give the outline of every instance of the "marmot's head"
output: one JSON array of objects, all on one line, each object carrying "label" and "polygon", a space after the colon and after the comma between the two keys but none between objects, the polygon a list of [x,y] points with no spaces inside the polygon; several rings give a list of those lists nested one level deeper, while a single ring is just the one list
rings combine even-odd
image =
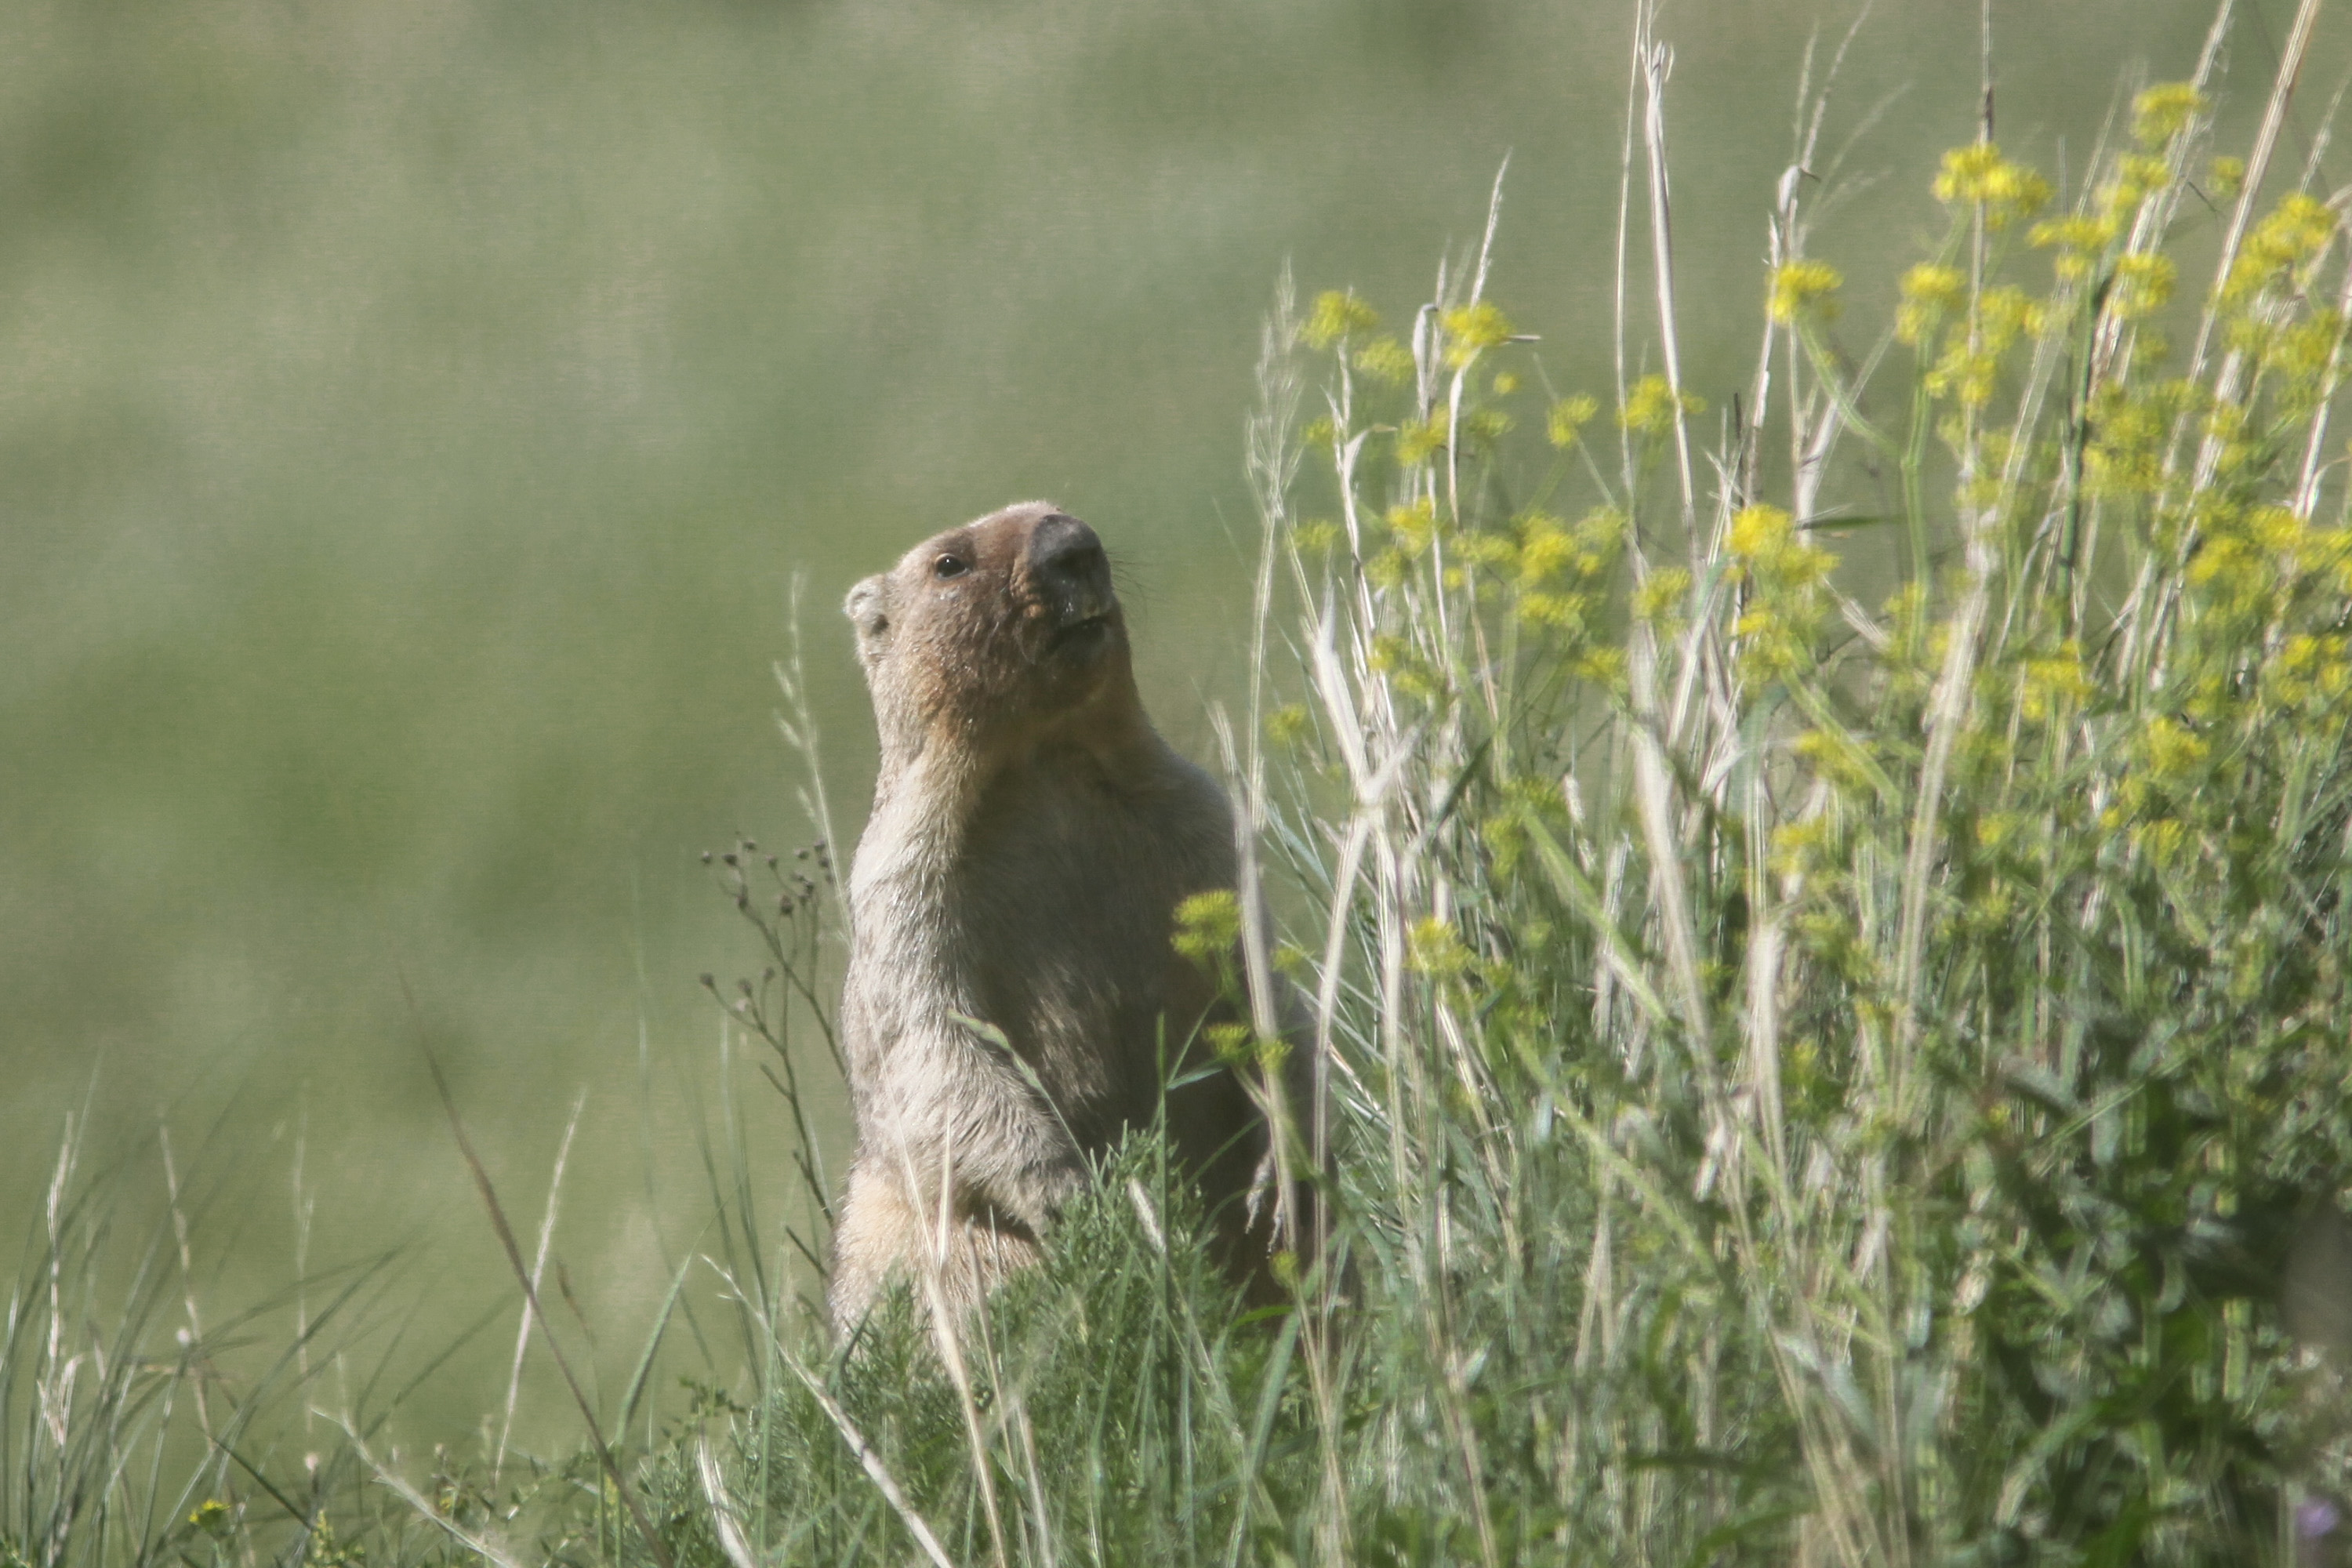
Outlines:
[{"label": "marmot's head", "polygon": [[1104,552],[1094,530],[1047,502],[1018,504],[933,537],[908,552],[893,569],[856,584],[844,606],[853,624],[887,750],[918,747],[944,727],[969,743],[982,744],[1067,719],[1126,719],[1135,701],[1127,631]]}]

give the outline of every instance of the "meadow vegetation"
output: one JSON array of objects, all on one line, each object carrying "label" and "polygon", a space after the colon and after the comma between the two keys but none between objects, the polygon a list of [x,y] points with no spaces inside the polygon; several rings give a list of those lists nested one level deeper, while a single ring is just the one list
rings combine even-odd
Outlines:
[{"label": "meadow vegetation", "polygon": [[[109,1339],[68,1302],[69,1214],[19,1283],[5,1347],[5,1556],[26,1563],[615,1560],[726,1568],[781,1563],[2303,1563],[2341,1547],[2352,1468],[2339,1321],[2283,1311],[2289,1283],[2352,1291],[2324,1268],[2351,1168],[2352,535],[2341,407],[2352,275],[2344,200],[2282,154],[2279,130],[2317,6],[2305,5],[2254,143],[2210,144],[2211,45],[2188,78],[2127,93],[2099,156],[2067,190],[1979,134],[1922,171],[1948,220],[1877,321],[1842,312],[1838,261],[1808,247],[1839,162],[1821,139],[1835,48],[1802,87],[1789,175],[1771,196],[1753,378],[1723,407],[1683,384],[1664,147],[1666,56],[1644,25],[1629,81],[1613,356],[1542,355],[1489,277],[1503,207],[1414,310],[1328,291],[1270,321],[1247,456],[1263,521],[1250,700],[1219,731],[1255,851],[1236,899],[1187,909],[1185,941],[1307,996],[1328,1097],[1288,1109],[1295,1161],[1329,1160],[1330,1256],[1286,1259],[1293,1301],[1246,1314],[1201,1251],[1193,1204],[1153,1136],[1133,1138],[1056,1233],[1049,1258],[937,1348],[904,1291],[846,1348],[827,1345],[814,1305],[830,1184],[803,1116],[803,1193],[780,1204],[711,1166],[720,1219],[699,1248],[725,1282],[746,1369],[649,1429],[641,1378],[578,1462],[448,1460],[433,1483],[394,1491],[356,1421],[299,1488],[222,1427],[168,1486],[146,1461],[205,1384],[132,1321]],[[761,978],[719,994],[794,1108],[828,1041],[830,863],[740,847],[721,876],[766,942]],[[1271,1095],[1285,1043],[1265,1021],[1213,1043]]]}]

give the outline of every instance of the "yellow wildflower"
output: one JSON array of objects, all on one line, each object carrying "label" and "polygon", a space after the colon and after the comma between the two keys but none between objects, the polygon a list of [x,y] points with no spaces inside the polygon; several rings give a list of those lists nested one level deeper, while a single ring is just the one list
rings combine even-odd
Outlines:
[{"label": "yellow wildflower", "polygon": [[1931,263],[1920,263],[1908,269],[1902,279],[1896,327],[1898,339],[1907,343],[1919,343],[1944,312],[1960,306],[1966,299],[1967,279],[1957,268]]},{"label": "yellow wildflower", "polygon": [[1633,593],[1632,605],[1634,615],[1642,621],[1654,625],[1665,623],[1682,602],[1690,586],[1690,574],[1685,568],[1668,567],[1653,573]]},{"label": "yellow wildflower", "polygon": [[1517,605],[1518,615],[1528,622],[1564,632],[1578,632],[1584,628],[1589,600],[1582,595],[1532,591],[1521,592]]},{"label": "yellow wildflower", "polygon": [[1239,939],[1241,923],[1236,893],[1230,889],[1216,889],[1191,895],[1176,905],[1173,946],[1181,955],[1204,965],[1230,954]]},{"label": "yellow wildflower", "polygon": [[2221,295],[2227,303],[2242,304],[2275,281],[2291,280],[2295,272],[2320,254],[2333,236],[2338,221],[2333,208],[2305,193],[2292,193],[2248,235],[2230,272]]},{"label": "yellow wildflower", "polygon": [[1783,263],[1772,273],[1769,306],[1771,320],[1788,324],[1811,304],[1835,291],[1843,283],[1842,275],[1829,264],[1818,260],[1802,259]]},{"label": "yellow wildflower", "polygon": [[1515,422],[1509,415],[1497,408],[1474,409],[1466,413],[1462,423],[1463,436],[1471,449],[1486,449],[1493,447],[1515,426]]},{"label": "yellow wildflower", "polygon": [[1345,337],[1375,331],[1379,325],[1378,312],[1350,291],[1326,291],[1317,298],[1301,334],[1313,348],[1326,349]]},{"label": "yellow wildflower", "polygon": [[1574,660],[1570,669],[1578,678],[1592,684],[1614,689],[1622,688],[1625,679],[1627,664],[1623,650],[1613,647],[1600,647],[1587,649]]},{"label": "yellow wildflower", "polygon": [[1405,421],[1398,429],[1396,442],[1397,458],[1400,464],[1409,467],[1427,462],[1447,447],[1451,436],[1449,414],[1444,407],[1433,408],[1428,418],[1423,421]]},{"label": "yellow wildflower", "polygon": [[2058,254],[2053,264],[2059,279],[2075,282],[2090,276],[2097,258],[2104,253],[2121,229],[2114,217],[2078,215],[2040,222],[2029,233],[2029,243],[2037,247],[2057,247]]},{"label": "yellow wildflower", "polygon": [[2159,716],[2148,722],[2141,733],[2141,750],[2152,774],[2158,779],[2179,777],[2192,769],[2207,756],[2210,748],[2207,742],[2168,717]]},{"label": "yellow wildflower", "polygon": [[1445,978],[1459,974],[1471,968],[1476,960],[1451,924],[1432,914],[1413,923],[1408,932],[1408,963],[1414,972],[1435,978]]},{"label": "yellow wildflower", "polygon": [[2118,318],[2127,320],[2148,313],[2161,307],[2169,298],[2176,277],[2175,264],[2169,257],[2158,253],[2126,255],[2116,262],[2115,281],[2108,294],[2109,307]]},{"label": "yellow wildflower", "polygon": [[1575,444],[1580,427],[1595,416],[1599,408],[1598,401],[1590,395],[1577,395],[1556,403],[1549,414],[1547,434],[1551,445],[1563,449]]},{"label": "yellow wildflower", "polygon": [[1424,497],[1391,508],[1386,515],[1385,521],[1400,549],[1409,555],[1416,555],[1426,550],[1437,535],[1438,525],[1433,500]]},{"label": "yellow wildflower", "polygon": [[2054,656],[2023,660],[2023,690],[2020,705],[2026,719],[2042,721],[2063,706],[2085,700],[2095,693],[2095,688],[2083,667],[2079,642],[2070,638],[2061,644]]},{"label": "yellow wildflower", "polygon": [[[1641,434],[1656,435],[1665,433],[1675,423],[1677,401],[1666,378],[1659,374],[1643,377],[1629,392],[1619,418],[1625,428]],[[1704,412],[1704,400],[1686,393],[1680,397],[1680,411],[1686,416]]]},{"label": "yellow wildflower", "polygon": [[1341,541],[1343,531],[1338,523],[1328,520],[1311,520],[1298,522],[1292,531],[1293,544],[1303,553],[1313,554],[1326,552],[1336,547]]},{"label": "yellow wildflower", "polygon": [[1520,519],[1517,526],[1520,540],[1517,551],[1520,584],[1528,588],[1537,587],[1564,566],[1576,552],[1576,542],[1558,518],[1538,511]]},{"label": "yellow wildflower", "polygon": [[1358,370],[1374,381],[1392,384],[1403,382],[1414,374],[1416,366],[1411,352],[1394,337],[1384,336],[1373,340],[1356,352],[1353,362]]},{"label": "yellow wildflower", "polygon": [[1514,330],[1498,308],[1485,300],[1447,310],[1440,318],[1449,343],[1446,358],[1449,366],[1459,369],[1470,363],[1480,353],[1510,341]]},{"label": "yellow wildflower", "polygon": [[2133,103],[2133,136],[2141,145],[2152,148],[2165,144],[2188,128],[2207,107],[2207,101],[2190,82],[2173,82],[2152,85],[2137,95]]},{"label": "yellow wildflower", "polygon": [[1987,228],[2003,228],[2012,217],[2030,215],[2046,203],[2053,193],[2049,183],[2035,172],[2004,159],[1996,145],[1986,142],[1948,151],[1931,188],[1937,199],[1949,205],[1976,205],[1982,210]]}]

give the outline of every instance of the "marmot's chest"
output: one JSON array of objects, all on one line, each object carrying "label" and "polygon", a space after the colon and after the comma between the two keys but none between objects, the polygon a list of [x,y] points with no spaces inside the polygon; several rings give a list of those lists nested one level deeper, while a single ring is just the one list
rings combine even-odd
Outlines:
[{"label": "marmot's chest", "polygon": [[968,999],[968,1011],[1002,1030],[1066,1107],[1093,1106],[1112,1116],[1136,1114],[1163,1043],[1181,1044],[1212,998],[1207,983],[1172,950],[1173,910],[1183,897],[1233,882],[1230,816],[1216,787],[1187,768],[1150,790],[1118,789],[1085,775],[1042,769],[1007,776],[984,794],[929,888],[938,901],[928,961],[949,990]]},{"label": "marmot's chest", "polygon": [[1150,1117],[1164,1062],[1179,1057],[1213,996],[1204,978],[1174,952],[1171,942],[1174,906],[1188,894],[1231,882],[1225,827],[1203,844],[1196,824],[1171,812],[1166,803],[1081,798],[1082,809],[984,813],[966,847],[950,920],[950,940],[981,1016],[1002,1029],[1084,1136],[1109,1136],[1117,1124]]},{"label": "marmot's chest", "polygon": [[1187,895],[1234,885],[1232,820],[1223,795],[1205,775],[1170,756],[1132,788],[1067,767],[1026,768],[993,779],[952,823],[922,812],[922,795],[900,780],[861,842],[851,889],[857,931],[849,989],[856,1003],[852,1065],[890,1053],[900,1039],[936,1029],[943,1013],[965,1014],[1000,1029],[1073,1121],[1105,1128],[1150,1113],[1162,1053],[1182,1047],[1214,996],[1213,986],[1171,947],[1174,908]]},{"label": "marmot's chest", "polygon": [[1198,816],[1178,797],[1127,795],[1082,778],[1041,782],[1025,776],[991,793],[971,822],[954,869],[949,920],[960,945],[1000,977],[1026,976],[1032,987],[1049,984],[1067,971],[1083,971],[1087,984],[1129,986],[1159,976],[1169,957],[1173,906],[1187,894],[1232,880],[1223,870],[1223,836],[1203,836]]}]

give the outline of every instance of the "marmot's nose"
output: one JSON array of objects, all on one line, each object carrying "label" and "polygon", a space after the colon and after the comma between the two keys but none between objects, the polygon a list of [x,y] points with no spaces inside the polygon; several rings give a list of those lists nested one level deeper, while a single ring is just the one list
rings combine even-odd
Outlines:
[{"label": "marmot's nose", "polygon": [[1058,596],[1065,596],[1073,607],[1083,605],[1082,616],[1101,613],[1095,601],[1107,605],[1111,592],[1109,571],[1098,537],[1088,525],[1074,518],[1055,513],[1038,521],[1028,545],[1028,564],[1035,581]]}]

